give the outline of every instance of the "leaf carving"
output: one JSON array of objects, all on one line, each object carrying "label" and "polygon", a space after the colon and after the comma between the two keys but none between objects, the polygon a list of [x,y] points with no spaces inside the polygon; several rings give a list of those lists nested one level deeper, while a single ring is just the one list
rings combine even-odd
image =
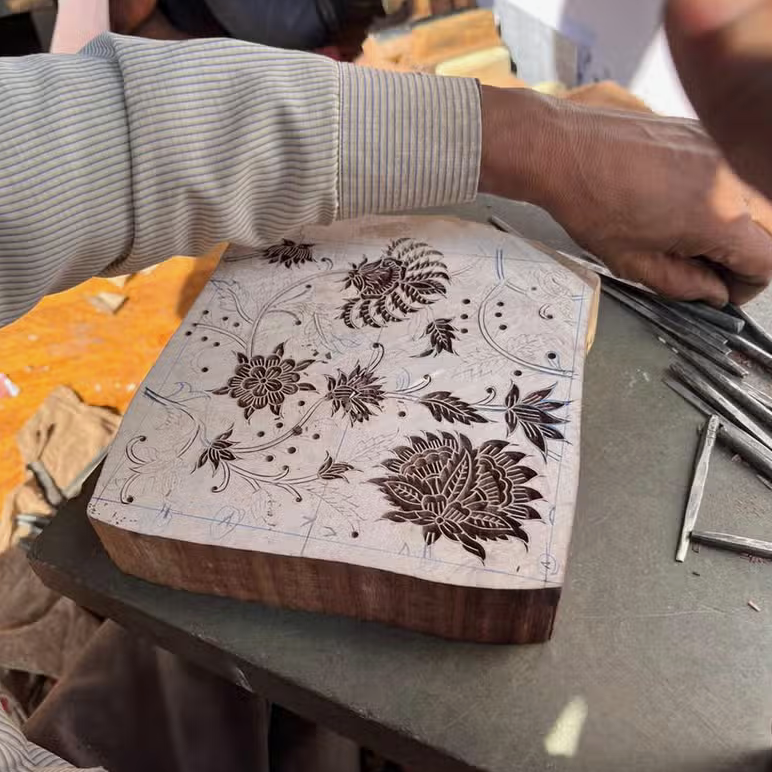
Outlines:
[{"label": "leaf carving", "polygon": [[438,422],[446,421],[450,423],[458,422],[467,425],[474,423],[485,423],[489,422],[473,406],[446,391],[438,391],[424,395],[418,402],[427,408]]},{"label": "leaf carving", "polygon": [[456,334],[457,330],[452,325],[453,318],[438,318],[429,322],[424,330],[423,337],[428,337],[430,346],[416,357],[423,357],[431,355],[436,356],[443,352],[447,352],[453,354],[457,353],[453,350],[453,343],[457,338]]},{"label": "leaf carving", "polygon": [[546,460],[547,454],[547,439],[564,440],[565,436],[556,425],[568,423],[568,419],[554,415],[554,411],[565,407],[570,403],[561,400],[549,399],[556,385],[554,385],[534,391],[521,398],[517,385],[513,383],[505,399],[505,419],[509,436],[520,426],[526,439],[537,448]]}]

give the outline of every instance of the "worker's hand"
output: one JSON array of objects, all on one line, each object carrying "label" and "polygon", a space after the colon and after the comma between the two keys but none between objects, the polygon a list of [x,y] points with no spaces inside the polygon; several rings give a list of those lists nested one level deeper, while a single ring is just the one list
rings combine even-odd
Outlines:
[{"label": "worker's hand", "polygon": [[603,260],[620,277],[640,282],[667,296],[685,299],[703,299],[719,307],[729,300],[742,304],[763,289],[772,277],[772,236],[749,216],[747,189],[729,171],[711,140],[696,122],[609,110],[594,109],[522,90],[507,91],[483,88],[483,147],[480,190],[537,204],[550,212],[576,242]]},{"label": "worker's hand", "polygon": [[736,171],[750,183],[772,199],[772,0],[669,0],[666,11],[666,26],[672,54],[684,86],[699,116]]}]

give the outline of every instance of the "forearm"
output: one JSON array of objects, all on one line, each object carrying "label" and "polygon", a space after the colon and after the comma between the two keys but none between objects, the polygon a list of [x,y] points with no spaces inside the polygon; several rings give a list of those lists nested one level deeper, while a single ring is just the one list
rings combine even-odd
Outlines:
[{"label": "forearm", "polygon": [[110,261],[128,253],[132,238],[132,207],[129,138],[121,76],[116,63],[102,59],[47,55],[14,59],[0,59],[0,171],[0,324],[8,323],[32,307],[43,295],[77,283],[99,273]]},{"label": "forearm", "polygon": [[0,189],[0,324],[10,322],[33,306],[45,294],[67,288],[94,275],[132,272],[175,254],[197,254],[223,239],[254,247],[269,243],[305,224],[331,222],[334,218],[452,203],[472,198],[476,192],[480,148],[479,97],[476,82],[361,70],[310,54],[280,51],[233,41],[204,40],[164,45],[111,35],[99,38],[78,56],[48,56],[0,61],[0,116],[5,132],[0,157],[6,183]]},{"label": "forearm", "polygon": [[570,151],[571,137],[561,108],[562,104],[529,89],[505,90],[483,86],[481,90],[482,124],[482,149],[479,182],[479,192],[504,196],[548,208],[554,192],[560,185],[560,166]]}]

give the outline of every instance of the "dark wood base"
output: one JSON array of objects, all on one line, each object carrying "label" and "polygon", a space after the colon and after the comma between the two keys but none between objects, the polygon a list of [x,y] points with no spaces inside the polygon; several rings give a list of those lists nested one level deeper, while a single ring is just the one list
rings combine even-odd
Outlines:
[{"label": "dark wood base", "polygon": [[92,519],[92,524],[110,557],[122,571],[148,581],[178,589],[254,601],[285,608],[348,616],[402,627],[450,639],[487,643],[539,643],[551,637],[561,589],[511,590],[475,588],[432,582],[382,570],[343,563],[270,554],[188,542],[135,533]]}]

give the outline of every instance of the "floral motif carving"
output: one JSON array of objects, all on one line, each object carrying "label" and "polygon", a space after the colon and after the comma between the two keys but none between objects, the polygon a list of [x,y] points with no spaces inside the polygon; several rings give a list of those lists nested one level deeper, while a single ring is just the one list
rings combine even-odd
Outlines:
[{"label": "floral motif carving", "polygon": [[535,489],[525,484],[536,476],[536,471],[520,464],[525,455],[509,448],[506,441],[488,440],[476,448],[464,434],[426,432],[424,436],[411,436],[408,445],[394,448],[392,457],[381,463],[392,475],[369,480],[379,486],[392,508],[382,517],[397,523],[407,522],[422,527],[425,544],[430,545],[442,537],[460,543],[465,550],[485,561],[486,551],[481,541],[517,539],[527,546],[530,538],[523,525],[532,520],[541,520],[541,514],[530,504],[543,496]]},{"label": "floral motif carving", "polygon": [[315,360],[309,359],[298,362],[291,358],[284,358],[284,343],[278,345],[270,355],[256,355],[250,358],[241,352],[236,352],[238,362],[234,375],[229,378],[226,385],[212,391],[213,394],[229,396],[237,400],[237,404],[243,409],[245,419],[249,420],[256,411],[268,407],[275,416],[281,415],[281,409],[286,397],[301,391],[316,391],[313,384],[300,381],[302,371],[311,365]]},{"label": "floral motif carving", "polygon": [[311,262],[315,262],[315,258],[312,251],[314,244],[308,243],[298,243],[284,238],[281,243],[267,247],[263,250],[261,256],[271,264],[280,264],[288,269]]},{"label": "floral motif carving", "polygon": [[359,264],[354,264],[344,280],[344,288],[355,290],[356,296],[347,300],[341,310],[340,317],[349,328],[356,328],[363,325],[379,329],[389,323],[402,321],[422,307],[434,303],[446,294],[450,278],[446,265],[441,261],[442,254],[425,243],[408,238],[401,238],[389,243],[379,260],[371,261],[365,256]]},{"label": "floral motif carving", "polygon": [[567,423],[567,419],[553,415],[553,411],[560,409],[566,406],[569,402],[548,399],[554,389],[555,385],[532,392],[521,399],[519,388],[513,383],[505,399],[506,412],[505,419],[510,436],[520,425],[527,440],[539,449],[545,459],[547,454],[547,439],[565,440],[563,433],[556,426]]}]

